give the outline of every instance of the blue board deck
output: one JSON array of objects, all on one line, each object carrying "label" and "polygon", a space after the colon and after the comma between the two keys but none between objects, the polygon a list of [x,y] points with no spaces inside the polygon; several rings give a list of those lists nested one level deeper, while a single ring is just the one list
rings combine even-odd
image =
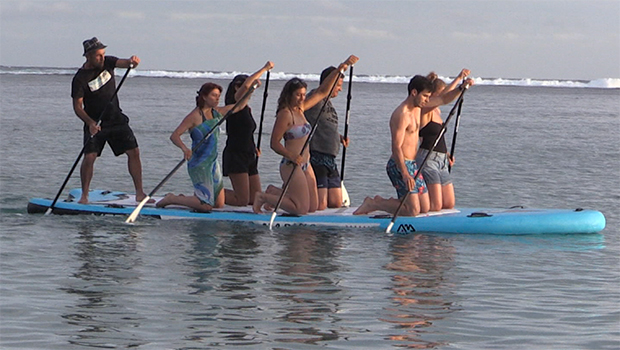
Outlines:
[{"label": "blue board deck", "polygon": [[[606,221],[602,212],[594,210],[570,209],[529,209],[519,207],[506,209],[472,208],[460,208],[425,214],[414,217],[398,217],[392,229],[392,233],[405,234],[415,232],[425,232],[467,234],[529,235],[536,234],[584,234],[601,232],[605,227]],[[391,215],[383,212],[374,212],[367,215],[353,215],[354,207],[349,208],[329,209],[302,216],[294,216],[279,212],[274,223],[274,227],[293,226],[312,226],[372,228],[385,231],[391,220]],[[130,215],[138,204],[133,195],[115,191],[93,190],[89,193],[90,204],[77,204],[81,192],[78,188],[70,191],[68,199],[56,203],[53,214],[61,214]],[[153,204],[148,204],[141,210],[140,215],[166,219],[197,219],[217,221],[238,222],[268,225],[271,217],[271,213],[259,214],[252,213],[251,207],[227,207],[220,209],[215,209],[209,213],[200,213],[181,206],[158,208]],[[44,213],[52,203],[52,199],[34,198],[28,202],[28,213]]]}]

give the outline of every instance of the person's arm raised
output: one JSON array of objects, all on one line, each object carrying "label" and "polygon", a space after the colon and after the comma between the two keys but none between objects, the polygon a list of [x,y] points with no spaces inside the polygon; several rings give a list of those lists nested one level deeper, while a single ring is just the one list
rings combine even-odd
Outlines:
[{"label": "person's arm raised", "polygon": [[442,93],[446,93],[455,89],[456,89],[459,84],[463,80],[470,74],[470,70],[465,68],[463,69],[462,69],[458,76],[449,84],[445,87]]},{"label": "person's arm raised", "polygon": [[116,63],[116,67],[121,68],[134,68],[138,66],[140,62],[140,60],[137,56],[133,55],[130,58],[126,59],[118,59]]},{"label": "person's arm raised", "polygon": [[236,91],[235,96],[235,100],[237,101],[242,98],[244,94],[248,91],[254,81],[259,79],[262,75],[264,73],[272,69],[273,69],[274,65],[272,61],[267,61],[263,67],[248,77],[244,82],[240,88]]},{"label": "person's arm raised", "polygon": [[341,79],[343,72],[347,70],[349,66],[354,65],[359,59],[357,56],[351,55],[344,62],[339,65],[337,69],[331,72],[328,76],[312,94],[308,96],[304,102],[303,110],[307,110],[311,108],[319,102],[328,96],[337,79]]},{"label": "person's arm raised", "polygon": [[464,89],[468,87],[473,85],[474,83],[473,79],[468,78],[464,83],[460,85],[458,89],[454,89],[445,93],[443,93],[437,96],[432,97],[429,101],[424,107],[425,109],[429,109],[450,103],[458,97]]}]

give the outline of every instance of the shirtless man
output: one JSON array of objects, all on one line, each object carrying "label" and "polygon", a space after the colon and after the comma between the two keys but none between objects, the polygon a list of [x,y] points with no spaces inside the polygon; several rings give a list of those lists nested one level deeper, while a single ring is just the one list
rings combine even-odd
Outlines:
[{"label": "shirtless man", "polygon": [[461,90],[457,89],[431,99],[431,91],[432,87],[429,80],[425,77],[416,74],[410,81],[408,85],[408,96],[393,112],[390,119],[391,142],[392,154],[386,166],[386,170],[391,181],[397,192],[398,199],[392,198],[385,199],[379,196],[372,197],[366,197],[363,203],[353,214],[358,215],[366,214],[376,210],[380,210],[395,214],[402,198],[410,191],[398,215],[403,216],[412,216],[428,212],[430,208],[430,202],[427,189],[422,176],[414,180],[418,167],[415,161],[418,146],[420,118],[422,107],[428,108],[435,107],[448,103],[453,100],[460,94]]}]

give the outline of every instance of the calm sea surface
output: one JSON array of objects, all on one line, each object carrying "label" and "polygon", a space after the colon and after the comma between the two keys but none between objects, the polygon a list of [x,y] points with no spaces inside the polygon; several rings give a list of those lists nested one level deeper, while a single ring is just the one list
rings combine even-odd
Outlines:
[{"label": "calm sea surface", "polygon": [[[126,225],[121,217],[27,215],[26,209],[29,197],[54,197],[81,148],[81,124],[71,108],[69,75],[0,75],[0,349],[234,349],[379,349],[402,348],[452,349],[620,349],[620,89],[476,86],[466,93],[453,168],[458,207],[499,207],[584,208],[601,210],[607,218],[607,229],[595,235],[501,236],[420,234],[389,236],[375,230],[286,228],[270,232],[267,228],[248,225],[140,218],[137,225]],[[120,91],[121,104],[138,138],[142,155],[145,190],[149,192],[181,160],[182,154],[168,139],[170,133],[192,108],[201,79],[130,77]],[[367,195],[394,196],[384,169],[390,152],[388,118],[407,93],[405,84],[356,83],[353,90],[350,130],[351,145],[347,152],[345,184],[355,206]],[[124,156],[115,158],[108,147],[96,164],[92,188],[133,191]],[[259,164],[263,185],[279,184],[278,157],[267,147],[276,103],[283,81],[272,81],[265,119],[262,156]],[[187,173],[183,168],[159,192],[192,193]],[[344,121],[347,85],[334,103]],[[258,122],[263,92],[260,88],[251,103]],[[80,187],[77,171],[66,188]],[[452,106],[443,107],[445,117]]]}]

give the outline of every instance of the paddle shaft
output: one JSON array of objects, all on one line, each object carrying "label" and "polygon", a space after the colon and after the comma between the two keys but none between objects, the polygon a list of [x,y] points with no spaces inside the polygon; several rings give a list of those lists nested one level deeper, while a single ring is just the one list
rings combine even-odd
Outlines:
[{"label": "paddle shaft", "polygon": [[[253,91],[257,88],[258,84],[254,83],[239,101],[237,101],[233,107],[214,125],[192,149],[192,154],[198,150],[199,148],[228,117],[233,114],[236,109],[240,106],[242,102],[246,100]],[[172,176],[186,161],[184,157],[145,198],[140,203],[125,222],[130,223],[134,222],[142,208],[148,201]]]},{"label": "paddle shaft", "polygon": [[[439,142],[439,141],[444,135],[447,129],[447,125],[453,116],[457,108],[461,102],[464,94],[467,89],[465,86],[462,91],[453,107],[450,112],[449,115],[443,124],[439,134],[437,135],[435,139],[432,147],[426,155],[420,165],[417,171],[414,176],[414,184],[421,174],[423,168],[431,154]],[[410,193],[408,190],[400,202],[392,218],[390,223],[387,228],[386,233],[390,233],[390,231],[397,217],[399,212]]]},{"label": "paddle shaft", "polygon": [[[353,70],[354,66],[351,66],[350,69],[349,83],[347,96],[347,100],[345,118],[344,135],[342,136],[346,139],[348,137],[348,133],[350,114],[350,107],[352,96]],[[341,181],[345,180],[344,177],[345,163],[347,146],[343,146],[342,158],[341,163]]]},{"label": "paddle shaft", "polygon": [[[458,106],[458,110],[455,122],[455,127],[453,135],[450,153],[450,158],[454,159],[454,155],[457,136],[460,124],[460,120],[462,104],[463,104],[463,100],[461,97],[461,99]],[[448,171],[451,172],[452,166],[450,162],[448,162]]]},{"label": "paddle shaft", "polygon": [[[90,135],[90,137],[84,144],[79,154],[69,172],[50,206],[44,215],[49,215],[53,210],[53,209],[76,167],[82,157],[89,142],[93,139],[94,135]],[[117,95],[127,76],[129,72],[132,68],[131,64],[123,76],[112,97],[100,115],[97,125],[98,126],[101,124],[103,116],[108,109],[114,99]]]},{"label": "paddle shaft", "polygon": [[260,149],[263,127],[264,114],[266,106],[266,102],[268,95],[268,89],[270,77],[270,71],[267,71],[262,104],[260,120],[258,135],[257,144],[257,149],[260,150]]},{"label": "paddle shaft", "polygon": [[[315,132],[320,120],[320,118],[326,105],[329,101],[335,87],[338,83],[340,77],[338,77],[333,84],[320,110],[315,123],[312,127],[311,131],[302,148],[299,155],[303,155],[304,151],[308,146]],[[290,174],[282,189],[280,196],[273,211],[269,226],[271,230],[276,214],[281,204],[285,194],[290,184],[293,175],[298,165],[297,163],[293,163],[293,169]],[[342,74],[342,71],[339,72]]]}]

